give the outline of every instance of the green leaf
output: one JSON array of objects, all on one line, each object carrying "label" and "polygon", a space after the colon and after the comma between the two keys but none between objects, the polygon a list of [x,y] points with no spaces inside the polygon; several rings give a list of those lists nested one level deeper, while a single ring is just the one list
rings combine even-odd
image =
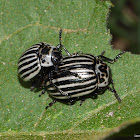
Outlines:
[{"label": "green leaf", "polygon": [[80,101],[71,106],[58,102],[46,111],[45,108],[52,100],[47,93],[40,98],[38,96],[41,91],[34,93],[27,88],[26,88],[19,82],[17,74],[17,62],[22,53],[33,44],[44,41],[55,46],[60,42],[58,36],[60,28],[63,28],[62,39],[63,45],[72,53],[80,51],[84,53],[90,53],[94,55],[98,55],[105,50],[106,51],[105,56],[113,59],[120,51],[114,50],[110,47],[110,43],[111,37],[109,31],[106,27],[107,25],[106,21],[111,3],[108,1],[91,0],[85,1],[69,1],[63,0],[59,1],[55,1],[47,0],[49,1],[38,0],[26,1],[28,0],[18,1],[13,0],[9,1],[1,0],[0,5],[0,65],[0,122],[1,138],[21,138],[25,139],[29,138],[62,139],[80,139],[90,135],[97,137],[102,134],[106,135],[114,129],[131,120],[134,122],[140,120],[139,105],[140,98],[139,91],[140,84],[139,81],[140,77],[139,76],[140,57],[137,55],[133,55],[130,53],[125,53],[118,61],[113,64],[109,64],[112,70],[113,78],[116,90],[122,100],[122,103],[118,103],[114,96],[110,91],[106,91],[103,95],[99,95],[97,100],[88,99],[79,107]]}]

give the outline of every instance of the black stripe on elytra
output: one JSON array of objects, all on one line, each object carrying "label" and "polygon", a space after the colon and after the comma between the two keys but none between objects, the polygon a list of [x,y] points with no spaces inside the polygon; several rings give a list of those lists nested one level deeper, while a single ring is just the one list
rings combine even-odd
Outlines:
[{"label": "black stripe on elytra", "polygon": [[[58,73],[53,75],[53,79],[64,78],[64,77],[75,76],[75,74],[77,74],[77,72],[71,72],[69,71],[70,69],[64,69],[62,70],[60,69],[58,70]],[[86,73],[86,74],[92,74],[95,75],[94,71],[93,72],[88,72],[87,70],[86,72],[83,72],[85,74]],[[76,70],[76,69],[71,69],[71,70]],[[81,67],[78,67],[81,68]],[[77,69],[78,72],[78,69]],[[86,67],[85,68],[86,68]],[[86,70],[86,69],[85,69]]]},{"label": "black stripe on elytra", "polygon": [[[95,79],[96,81],[96,76],[94,76],[89,78],[83,79],[72,79],[66,80],[64,79],[63,81],[55,82],[53,83],[58,86],[71,84],[76,83],[83,83],[88,81],[93,80]],[[58,79],[59,81],[59,78]]]},{"label": "black stripe on elytra", "polygon": [[64,61],[62,65],[70,64],[74,63],[73,64],[75,63],[86,62],[84,63],[89,62],[93,63],[93,61],[87,59],[85,60],[86,59],[81,60],[83,59],[80,60],[76,59],[78,60],[74,59],[76,60],[65,61],[67,62]]},{"label": "black stripe on elytra", "polygon": [[[86,93],[83,95],[81,96],[84,96],[88,94],[90,94],[97,88],[96,86],[94,87],[92,87],[88,89],[82,89],[79,91],[73,91],[72,93],[68,93],[68,96],[77,95],[76,97],[80,97],[80,94],[84,92],[86,92],[92,90],[94,90],[92,91],[91,92],[91,93]],[[63,99],[68,99],[68,97],[64,95],[59,94],[55,95],[53,95],[53,93],[55,93],[54,91],[52,94],[52,96],[56,98],[63,97],[65,96],[66,98]],[[52,92],[52,91],[51,90],[51,92]],[[65,93],[65,92],[64,91],[64,93]],[[50,95],[51,95],[51,94],[50,93]]]},{"label": "black stripe on elytra", "polygon": [[38,49],[36,50],[30,50],[25,52],[20,58],[20,59],[24,56],[28,55],[29,54],[37,54],[38,53]]},{"label": "black stripe on elytra", "polygon": [[[27,68],[22,70],[20,73],[21,75],[26,72],[32,69],[38,65],[36,62],[35,64]],[[38,68],[39,68],[39,67],[38,66]]]},{"label": "black stripe on elytra", "polygon": [[18,69],[19,69],[32,63],[38,60],[37,59],[36,57],[35,59],[28,61],[27,61],[24,63],[20,65],[19,65]]},{"label": "black stripe on elytra", "polygon": [[20,59],[18,63],[22,62],[22,61],[26,60],[29,61],[27,60],[33,57],[36,57],[36,54],[34,54],[29,56],[28,56]]},{"label": "black stripe on elytra", "polygon": [[32,71],[31,72],[27,74],[22,77],[23,79],[27,77],[32,73],[33,73],[39,69],[39,67],[38,67]]},{"label": "black stripe on elytra", "polygon": [[[62,91],[68,91],[72,90],[85,88],[88,87],[95,85],[96,85],[97,81],[96,79],[96,81],[89,83],[85,85],[81,85],[71,87],[67,87],[67,84],[65,88],[61,88]],[[48,87],[51,87],[53,85],[48,85]],[[84,82],[82,83],[84,84]],[[63,85],[65,85],[64,83]],[[74,83],[74,82],[73,81],[73,83]],[[71,82],[71,84],[72,84],[72,83]],[[56,85],[57,85],[57,84],[56,83]]]},{"label": "black stripe on elytra", "polygon": [[81,55],[77,56],[79,55],[69,57],[65,57],[63,58],[64,62],[65,60],[69,60],[71,58],[86,58],[91,60],[91,61],[95,59],[95,57],[89,54],[84,54],[86,55]]},{"label": "black stripe on elytra", "polygon": [[68,70],[74,70],[79,68],[82,69],[88,69],[95,70],[95,65],[93,64],[88,64],[84,63],[86,64],[82,64],[78,63],[80,64],[75,64],[68,66],[63,65],[65,66],[63,67],[59,67],[59,69],[58,67],[59,71]]}]

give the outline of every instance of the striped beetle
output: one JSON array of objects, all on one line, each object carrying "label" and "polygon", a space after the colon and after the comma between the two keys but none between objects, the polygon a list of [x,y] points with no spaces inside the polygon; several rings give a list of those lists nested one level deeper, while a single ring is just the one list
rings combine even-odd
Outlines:
[{"label": "striped beetle", "polygon": [[31,90],[34,90],[34,88],[38,87],[42,84],[44,77],[46,74],[46,72],[49,78],[50,71],[57,71],[57,68],[59,64],[62,60],[61,48],[63,47],[64,50],[69,54],[65,47],[61,44],[61,39],[62,29],[61,29],[59,34],[59,38],[60,44],[55,47],[44,42],[39,43],[34,45],[25,51],[19,59],[18,64],[18,73],[20,78],[24,81],[31,81],[32,85]]},{"label": "striped beetle", "polygon": [[[80,106],[82,103],[87,97],[97,97],[97,95],[102,93],[107,89],[114,93],[115,96],[118,101],[121,102],[121,100],[114,87],[113,80],[112,81],[111,71],[109,67],[104,61],[111,62],[109,63],[114,63],[117,59],[121,57],[121,55],[125,52],[122,52],[116,56],[113,60],[102,55],[106,52],[102,52],[100,56],[94,56],[90,54],[75,54],[64,57],[58,68],[58,73],[54,73],[52,77],[53,80],[51,82],[49,81],[46,82],[45,85],[49,93],[53,100],[46,108],[46,109],[51,106],[57,101],[73,104],[78,100],[81,100]],[[112,88],[108,85],[112,84]],[[44,92],[41,93],[44,94]]]}]

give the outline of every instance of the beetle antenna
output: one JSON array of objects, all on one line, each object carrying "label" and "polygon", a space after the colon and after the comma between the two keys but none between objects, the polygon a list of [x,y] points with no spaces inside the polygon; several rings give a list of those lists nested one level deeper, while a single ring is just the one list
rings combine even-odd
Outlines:
[{"label": "beetle antenna", "polygon": [[62,29],[60,29],[59,36],[60,48],[62,46],[61,41]]},{"label": "beetle antenna", "polygon": [[68,51],[61,43],[61,41],[62,29],[60,29],[59,36],[60,48],[63,47],[63,48],[68,55],[68,56],[72,56],[71,55]]}]

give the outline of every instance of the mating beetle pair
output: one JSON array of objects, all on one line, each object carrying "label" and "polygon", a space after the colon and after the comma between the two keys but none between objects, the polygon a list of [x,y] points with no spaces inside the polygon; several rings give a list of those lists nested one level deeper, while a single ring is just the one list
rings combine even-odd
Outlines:
[{"label": "mating beetle pair", "polygon": [[[113,63],[125,52],[122,52],[116,56],[113,60],[104,56],[104,51],[98,56],[94,56],[90,54],[81,54],[83,53],[70,54],[66,49],[61,43],[61,36],[62,30],[60,30],[59,38],[60,44],[55,47],[45,43],[40,43],[35,45],[30,48],[21,56],[19,60],[18,67],[19,76],[25,81],[31,81],[33,84],[31,90],[38,87],[43,86],[44,88],[43,92],[40,95],[44,94],[46,88],[53,100],[46,108],[50,107],[54,103],[57,101],[61,101],[67,103],[73,104],[76,100],[81,100],[80,106],[85,99],[85,98],[90,97],[96,97],[101,91],[105,91],[107,89],[113,92],[119,103],[121,100],[114,87],[113,81],[111,76],[111,72],[109,67],[104,61],[111,62],[109,63]],[[67,52],[67,56],[63,57],[61,53],[62,48]],[[108,86],[111,84],[112,88]]]}]

